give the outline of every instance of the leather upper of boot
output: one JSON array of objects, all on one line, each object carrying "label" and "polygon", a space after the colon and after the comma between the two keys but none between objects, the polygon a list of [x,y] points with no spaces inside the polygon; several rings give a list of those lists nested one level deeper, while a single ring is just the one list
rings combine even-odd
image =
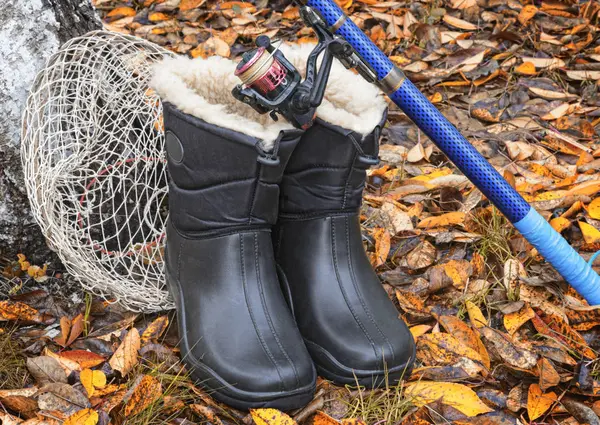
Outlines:
[{"label": "leather upper of boot", "polygon": [[167,280],[177,304],[182,356],[197,380],[216,398],[238,408],[269,406],[284,409],[298,408],[312,399],[316,377],[314,367],[283,295],[276,272],[270,232],[278,213],[279,184],[287,161],[299,140],[300,132],[284,124],[271,124],[248,107],[237,102],[230,94],[234,64],[221,58],[202,61],[178,58],[158,72],[154,86],[164,100],[164,118],[169,175],[169,202],[170,216],[167,230],[166,259]]}]

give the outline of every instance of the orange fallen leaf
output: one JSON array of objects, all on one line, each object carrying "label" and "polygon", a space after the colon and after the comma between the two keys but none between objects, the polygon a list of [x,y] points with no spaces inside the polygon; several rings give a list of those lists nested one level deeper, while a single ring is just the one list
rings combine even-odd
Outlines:
[{"label": "orange fallen leaf", "polygon": [[377,267],[384,264],[387,260],[391,247],[391,238],[389,234],[386,229],[382,228],[378,228],[374,230],[373,236],[375,240],[375,248],[376,262],[374,266]]},{"label": "orange fallen leaf", "polygon": [[70,351],[65,351],[60,353],[60,357],[62,357],[75,362],[79,364],[83,368],[92,368],[101,364],[106,360],[103,356],[89,351],[83,350],[74,350]]},{"label": "orange fallen leaf", "polygon": [[445,22],[449,25],[460,29],[467,30],[477,30],[477,26],[469,22],[453,16],[446,14],[442,18],[444,22]]},{"label": "orange fallen leaf", "polygon": [[44,319],[41,313],[37,310],[25,304],[20,302],[4,301],[0,301],[0,321],[16,321],[34,323],[44,323]]},{"label": "orange fallen leaf", "polygon": [[561,217],[556,217],[550,221],[551,226],[558,232],[560,233],[566,229],[570,227],[571,223],[567,218]]},{"label": "orange fallen leaf", "polygon": [[312,424],[315,425],[338,425],[341,423],[325,413],[321,411],[316,411],[318,412],[314,415]]},{"label": "orange fallen leaf", "polygon": [[146,409],[158,400],[159,400],[162,394],[162,386],[158,379],[149,375],[145,375],[135,387],[130,397],[125,406],[124,411],[125,417],[138,414]]},{"label": "orange fallen leaf", "polygon": [[451,212],[439,216],[429,217],[424,219],[420,221],[417,227],[423,229],[439,227],[444,227],[454,225],[462,224],[465,219],[465,213],[461,212]]},{"label": "orange fallen leaf", "polygon": [[105,387],[107,381],[106,376],[103,372],[99,370],[83,369],[80,374],[80,381],[87,392],[88,397],[92,397],[95,393],[95,389],[101,389]]},{"label": "orange fallen leaf", "polygon": [[538,11],[538,8],[533,5],[525,5],[521,10],[517,18],[522,25],[526,25],[535,15]]},{"label": "orange fallen leaf", "polygon": [[557,395],[553,392],[551,392],[544,394],[538,384],[531,384],[528,391],[527,408],[528,416],[532,422],[544,414],[557,400]]}]

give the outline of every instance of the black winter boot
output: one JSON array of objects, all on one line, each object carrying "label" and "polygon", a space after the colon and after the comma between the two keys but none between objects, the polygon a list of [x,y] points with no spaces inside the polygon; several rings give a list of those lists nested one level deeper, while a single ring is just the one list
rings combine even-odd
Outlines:
[{"label": "black winter boot", "polygon": [[179,58],[166,61],[155,70],[154,87],[163,99],[168,165],[170,174],[169,199],[170,216],[167,229],[166,262],[167,281],[177,305],[181,352],[195,379],[218,400],[238,408],[272,407],[284,410],[299,408],[311,401],[315,388],[316,372],[281,290],[276,271],[272,247],[271,228],[276,223],[280,182],[284,168],[302,133],[285,124],[273,123],[231,97],[230,90],[238,82],[233,75],[235,64],[222,58],[196,59]]},{"label": "black winter boot", "polygon": [[[409,376],[415,356],[415,346],[412,336],[373,270],[363,248],[359,215],[367,169],[377,162],[380,130],[385,125],[386,105],[378,91],[357,76],[336,65],[333,69],[325,100],[319,109],[317,123],[305,133],[289,161],[282,181],[279,220],[273,237],[280,278],[289,288],[295,318],[320,376],[342,384],[360,384],[368,387],[381,385],[387,376],[389,384]],[[294,52],[285,51],[294,62]],[[341,123],[344,128],[330,123]]]}]

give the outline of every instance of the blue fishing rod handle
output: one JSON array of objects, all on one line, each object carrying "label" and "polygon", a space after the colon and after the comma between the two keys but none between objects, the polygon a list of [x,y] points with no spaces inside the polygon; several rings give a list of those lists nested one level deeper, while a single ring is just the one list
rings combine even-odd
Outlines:
[{"label": "blue fishing rod handle", "polygon": [[515,227],[570,284],[592,305],[600,305],[600,277],[550,224],[526,202],[522,196],[513,188],[409,80],[404,78],[385,54],[348,18],[340,7],[332,0],[300,0],[305,4],[318,11],[335,33],[343,37],[376,72],[380,85],[393,102],[397,104],[415,123],[515,226]]},{"label": "blue fishing rod handle", "polygon": [[518,222],[514,223],[515,227],[564,278],[569,283],[587,300],[590,305],[600,305],[600,276],[592,268],[546,220],[532,207],[528,214]]}]

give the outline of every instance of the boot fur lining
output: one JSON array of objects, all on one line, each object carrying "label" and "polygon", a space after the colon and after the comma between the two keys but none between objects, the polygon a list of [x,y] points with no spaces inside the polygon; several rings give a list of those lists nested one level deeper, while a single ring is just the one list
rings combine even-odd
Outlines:
[{"label": "boot fur lining", "polygon": [[[155,66],[152,85],[164,101],[171,103],[182,111],[215,125],[237,131],[261,140],[261,147],[267,151],[271,151],[280,131],[294,128],[283,119],[273,121],[268,114],[262,115],[233,97],[231,91],[235,85],[239,84],[239,80],[234,74],[236,63],[226,58],[216,57],[191,59],[186,57],[167,58],[161,63]],[[387,105],[381,91],[358,75],[344,68],[338,61],[334,61],[324,100],[316,113],[320,118],[330,123],[356,132],[364,136],[370,133],[380,122]],[[282,50],[290,62],[304,75],[306,69],[306,59],[314,47],[314,44],[282,45]]]}]

